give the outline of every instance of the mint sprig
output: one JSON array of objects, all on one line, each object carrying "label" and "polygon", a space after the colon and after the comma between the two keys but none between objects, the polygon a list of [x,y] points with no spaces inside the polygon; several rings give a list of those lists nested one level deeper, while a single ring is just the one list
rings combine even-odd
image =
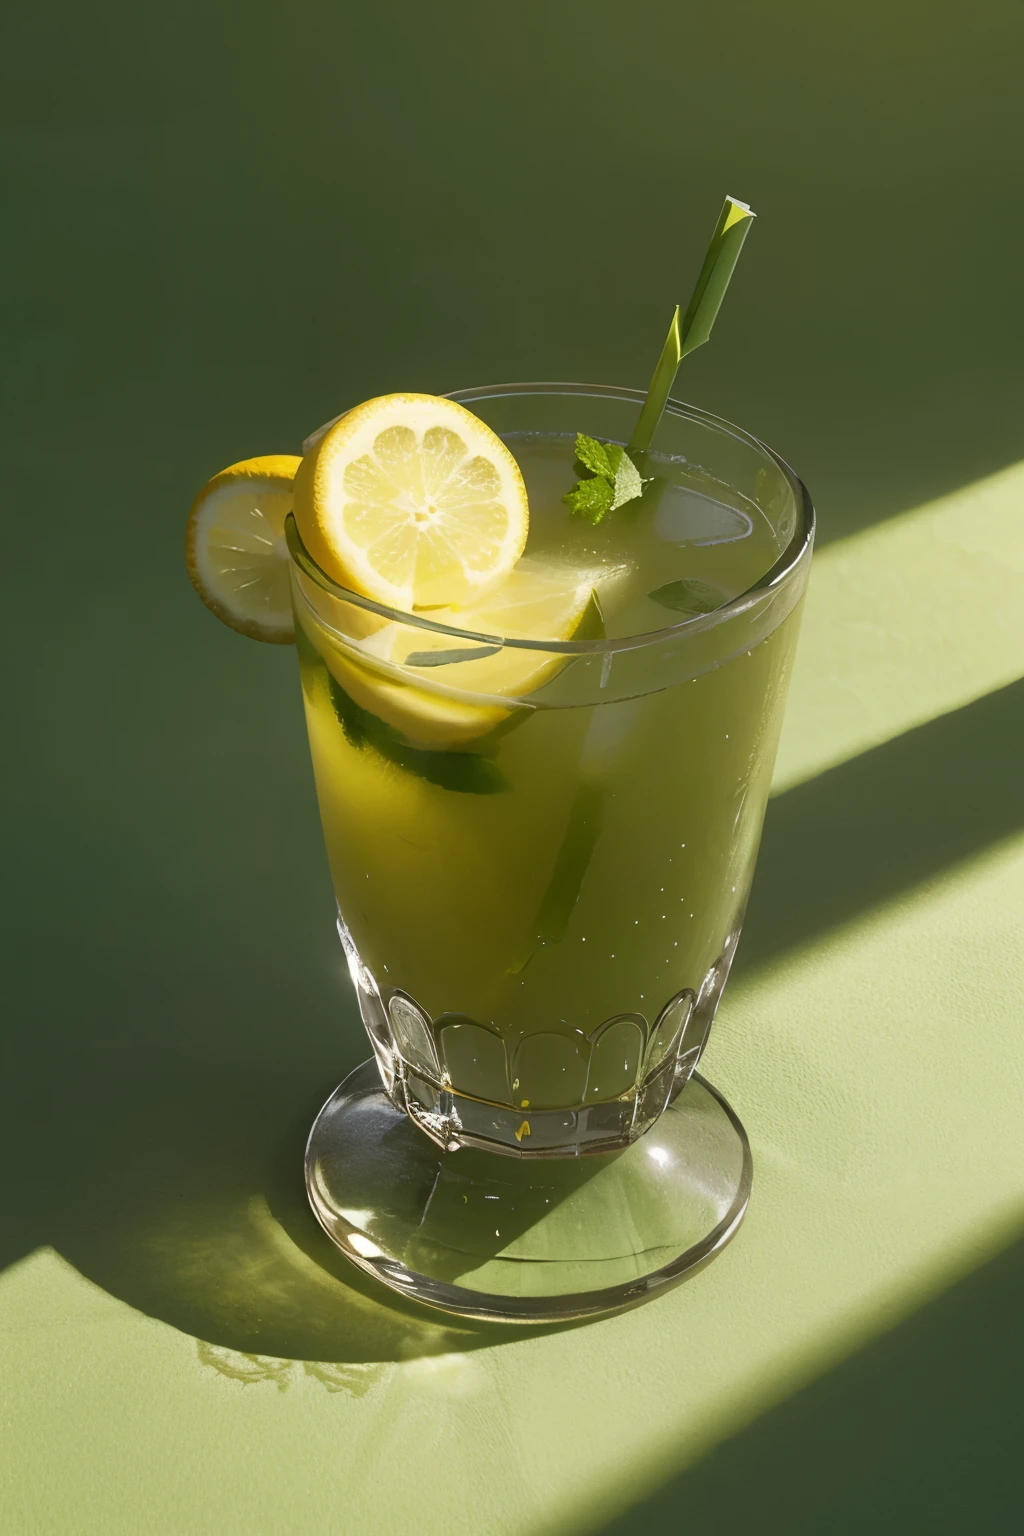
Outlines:
[{"label": "mint sprig", "polygon": [[650,599],[668,609],[693,615],[713,612],[727,601],[726,594],[719,588],[707,582],[694,578],[684,578],[666,584],[648,593]]},{"label": "mint sprig", "polygon": [[575,445],[575,456],[578,469],[591,471],[589,476],[581,476],[574,488],[562,498],[574,514],[581,516],[596,525],[610,512],[642,495],[644,483],[635,465],[624,448],[615,444],[605,444],[583,433],[577,433]]}]

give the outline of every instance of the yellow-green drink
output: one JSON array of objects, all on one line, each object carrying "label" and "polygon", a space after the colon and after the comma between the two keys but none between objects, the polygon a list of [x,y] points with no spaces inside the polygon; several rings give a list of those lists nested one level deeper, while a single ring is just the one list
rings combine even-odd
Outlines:
[{"label": "yellow-green drink", "polygon": [[[699,412],[670,406],[643,472],[652,478],[642,497],[593,526],[571,515],[561,498],[573,483],[574,433],[626,442],[638,408],[631,393],[567,385],[469,392],[457,397],[502,436],[523,470],[531,507],[526,562],[583,572],[596,594],[570,640],[508,641],[432,629],[429,609],[415,623],[293,570],[297,637],[313,765],[342,932],[366,1025],[389,1093],[440,1144],[556,1156],[626,1145],[651,1125],[694,1070],[732,960],[759,842],[810,551],[810,513],[798,480],[761,444]],[[507,675],[529,677],[525,692],[499,688]]]},{"label": "yellow-green drink", "polygon": [[443,397],[398,391],[358,403],[308,438],[300,455],[261,455],[227,466],[203,485],[189,512],[184,552],[191,581],[210,611],[240,634],[297,648],[315,778],[344,951],[374,1054],[331,1092],[311,1128],[304,1164],[309,1202],[327,1236],[354,1263],[407,1297],[474,1318],[535,1324],[595,1316],[645,1301],[701,1266],[733,1237],[746,1211],[754,1164],[742,1123],[721,1094],[696,1069],[733,961],[753,872],[812,549],[814,511],[798,478],[771,450],[731,425],[668,399],[681,361],[708,339],[754,215],[745,203],[726,197],[689,303],[676,306],[647,392],[568,384],[494,386]]}]

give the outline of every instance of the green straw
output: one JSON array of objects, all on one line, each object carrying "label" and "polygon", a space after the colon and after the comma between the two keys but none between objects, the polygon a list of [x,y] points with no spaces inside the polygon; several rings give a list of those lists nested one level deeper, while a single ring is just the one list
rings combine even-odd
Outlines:
[{"label": "green straw", "polygon": [[709,339],[711,331],[735,268],[754,215],[748,205],[727,196],[713,236],[707,251],[698,280],[681,324],[680,307],[676,306],[665,342],[628,448],[630,453],[641,453],[650,448],[682,359]]}]

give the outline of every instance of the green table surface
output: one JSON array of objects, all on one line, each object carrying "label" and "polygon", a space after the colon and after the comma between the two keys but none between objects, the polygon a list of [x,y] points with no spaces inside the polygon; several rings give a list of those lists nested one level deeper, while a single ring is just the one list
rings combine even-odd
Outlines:
[{"label": "green table surface", "polygon": [[[254,5],[15,4],[2,20],[6,226],[4,612],[8,621],[3,800],[4,1073],[0,1085],[0,1530],[21,1533],[418,1532],[807,1531],[1016,1529],[1024,1189],[1024,795],[1024,482],[1021,373],[1019,6],[870,0],[849,13],[800,4],[413,3]],[[821,509],[821,539],[747,932],[704,1065],[746,1121],[756,1158],[754,1197],[740,1236],[711,1267],[655,1304],[585,1327],[528,1334],[472,1327],[392,1301],[335,1256],[304,1205],[300,1158],[312,1114],[366,1050],[336,944],[292,653],[235,638],[204,613],[184,578],[180,544],[188,501],[209,473],[249,453],[293,450],[306,431],[355,400],[392,387],[438,390],[500,378],[577,377],[644,384],[674,302],[687,293],[723,192],[749,199],[760,215],[712,344],[688,362],[680,392],[761,434],[801,469]]]}]

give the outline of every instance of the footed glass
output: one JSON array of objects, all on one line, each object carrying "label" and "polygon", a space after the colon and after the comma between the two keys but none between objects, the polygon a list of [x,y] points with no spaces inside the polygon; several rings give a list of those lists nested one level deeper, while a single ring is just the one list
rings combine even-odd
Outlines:
[{"label": "footed glass", "polygon": [[352,1260],[407,1295],[464,1315],[528,1323],[591,1315],[645,1300],[708,1259],[734,1232],[746,1207],[752,1165],[742,1126],[721,1097],[695,1073],[735,954],[761,832],[813,542],[813,510],[801,482],[776,455],[738,428],[671,401],[642,470],[654,483],[595,534],[560,503],[571,484],[574,434],[627,443],[644,395],[624,389],[542,383],[462,391],[453,396],[489,424],[519,459],[531,498],[531,554],[593,560],[611,584],[569,641],[470,632],[390,609],[338,587],[313,565],[290,527],[296,632],[313,765],[343,944],[374,1057],[332,1095],[310,1134],[306,1172],[311,1203],[325,1230]]}]

